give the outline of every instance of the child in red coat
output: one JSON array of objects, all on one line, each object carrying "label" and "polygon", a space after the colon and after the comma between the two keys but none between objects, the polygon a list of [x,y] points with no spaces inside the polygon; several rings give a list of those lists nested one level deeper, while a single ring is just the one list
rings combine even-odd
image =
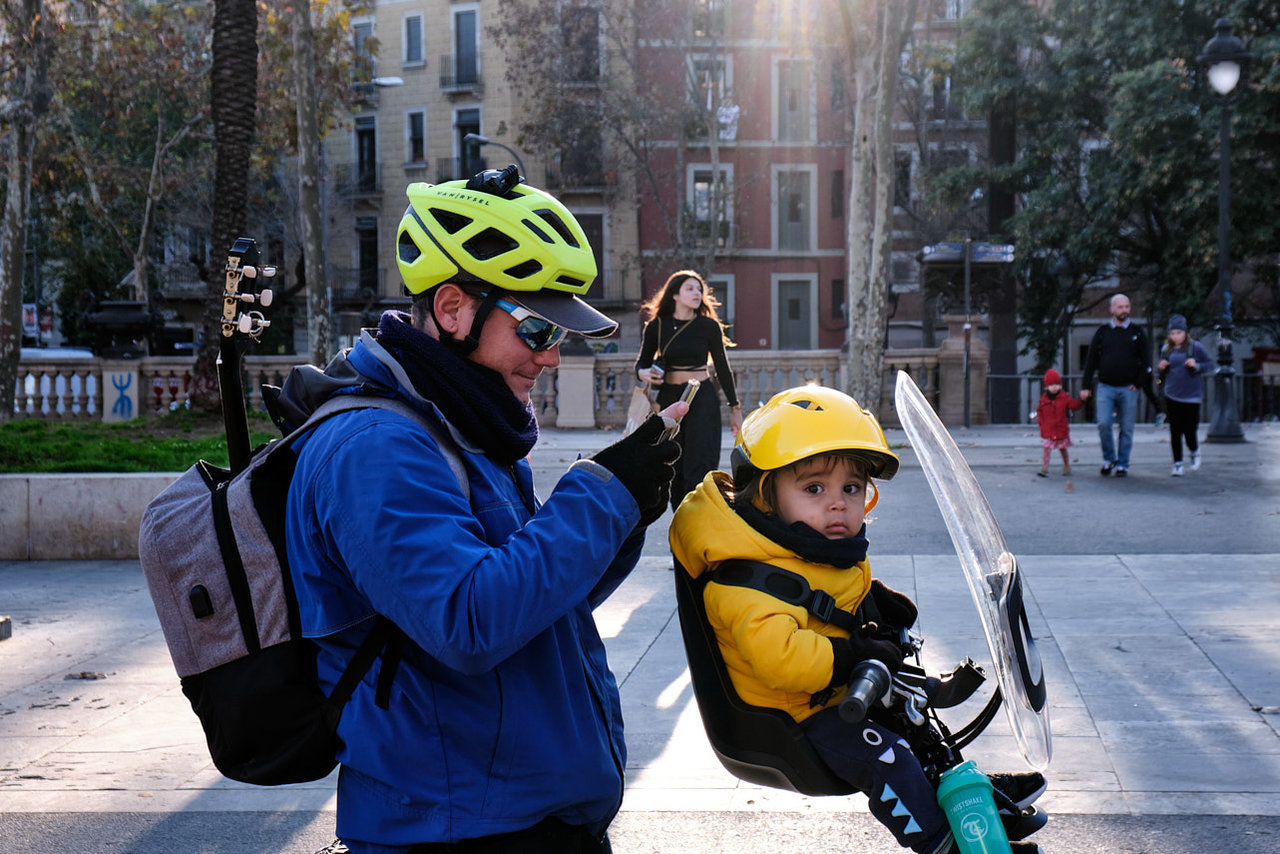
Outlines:
[{"label": "child in red coat", "polygon": [[1041,477],[1047,477],[1049,462],[1052,450],[1056,449],[1061,452],[1063,463],[1062,475],[1068,475],[1070,471],[1068,448],[1072,445],[1067,411],[1081,409],[1084,403],[1063,390],[1059,372],[1051,368],[1044,374],[1043,383],[1044,390],[1038,404],[1036,417],[1039,424],[1043,448],[1042,468],[1036,473]]}]

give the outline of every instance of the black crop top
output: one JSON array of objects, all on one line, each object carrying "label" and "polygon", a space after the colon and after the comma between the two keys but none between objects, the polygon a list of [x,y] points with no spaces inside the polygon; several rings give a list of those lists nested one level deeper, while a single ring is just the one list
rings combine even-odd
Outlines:
[{"label": "black crop top", "polygon": [[637,372],[652,366],[655,354],[661,349],[661,357],[665,370],[699,370],[705,367],[709,356],[714,364],[717,379],[730,406],[738,406],[733,373],[728,362],[721,326],[715,320],[704,315],[698,315],[689,321],[678,321],[672,316],[662,316],[647,323],[644,329],[641,350],[633,368]]}]

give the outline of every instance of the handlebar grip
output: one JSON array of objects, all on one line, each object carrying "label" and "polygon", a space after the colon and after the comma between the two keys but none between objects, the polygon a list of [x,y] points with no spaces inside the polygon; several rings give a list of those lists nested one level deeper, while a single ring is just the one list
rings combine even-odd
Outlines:
[{"label": "handlebar grip", "polygon": [[891,682],[891,676],[885,664],[878,660],[869,659],[857,664],[851,677],[848,690],[840,702],[838,712],[842,720],[849,723],[857,723],[864,720],[871,705],[883,697],[888,690]]}]

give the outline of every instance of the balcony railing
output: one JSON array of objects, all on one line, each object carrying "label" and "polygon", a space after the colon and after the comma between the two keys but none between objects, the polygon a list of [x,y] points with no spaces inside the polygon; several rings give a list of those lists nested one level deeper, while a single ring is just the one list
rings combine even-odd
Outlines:
[{"label": "balcony railing", "polygon": [[329,267],[329,281],[335,310],[356,307],[362,307],[374,301],[382,295],[386,272],[385,268],[355,268]]},{"label": "balcony railing", "polygon": [[329,175],[335,192],[339,197],[349,199],[374,197],[382,194],[382,165],[379,161],[374,163],[338,164],[329,167]]},{"label": "balcony railing", "polygon": [[453,55],[442,55],[439,62],[439,80],[441,90],[448,95],[477,94],[483,92],[484,86],[474,57],[459,58]]}]

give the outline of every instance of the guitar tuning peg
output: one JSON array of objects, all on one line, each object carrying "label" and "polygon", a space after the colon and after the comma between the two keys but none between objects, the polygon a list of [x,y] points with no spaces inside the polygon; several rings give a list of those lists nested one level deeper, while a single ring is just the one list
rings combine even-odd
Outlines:
[{"label": "guitar tuning peg", "polygon": [[271,278],[275,276],[277,272],[277,267],[270,265],[262,267],[261,271],[264,278]]},{"label": "guitar tuning peg", "polygon": [[242,272],[245,277],[251,279],[256,278],[258,271],[256,267],[249,265],[242,266]]},{"label": "guitar tuning peg", "polygon": [[264,307],[268,307],[271,305],[273,298],[273,291],[270,289],[263,289],[258,296],[258,303]]},{"label": "guitar tuning peg", "polygon": [[249,334],[253,327],[253,320],[248,314],[243,314],[238,318],[237,325],[238,331],[242,334]]}]

